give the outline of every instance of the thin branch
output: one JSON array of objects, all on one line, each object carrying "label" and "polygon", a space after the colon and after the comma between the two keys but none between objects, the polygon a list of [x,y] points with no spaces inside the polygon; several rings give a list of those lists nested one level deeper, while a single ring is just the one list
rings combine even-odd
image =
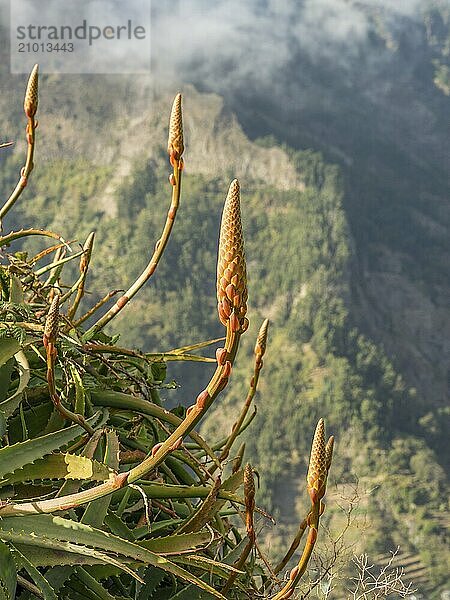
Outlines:
[{"label": "thin branch", "polygon": [[0,210],[0,227],[4,217],[14,205],[19,198],[26,186],[30,175],[34,167],[35,133],[37,122],[34,118],[37,110],[38,100],[38,66],[36,63],[30,75],[27,86],[24,103],[24,110],[28,120],[26,128],[27,152],[25,164],[21,169],[20,178],[15,188],[5,203]]},{"label": "thin branch", "polygon": [[178,151],[171,144],[175,134],[182,139],[181,110],[181,96],[178,94],[174,102],[171,117],[171,126],[175,115],[180,120],[177,124],[177,131],[173,132],[171,127],[169,128],[169,151],[170,161],[173,168],[173,172],[169,178],[172,188],[172,200],[167,215],[165,224],[160,238],[156,244],[153,254],[147,266],[141,274],[125,293],[117,301],[85,334],[84,339],[90,339],[114,318],[144,285],[148,281],[155,271],[163,254],[169,240],[173,227],[180,201],[181,189],[181,181],[183,166],[182,152],[184,148],[182,144]]}]

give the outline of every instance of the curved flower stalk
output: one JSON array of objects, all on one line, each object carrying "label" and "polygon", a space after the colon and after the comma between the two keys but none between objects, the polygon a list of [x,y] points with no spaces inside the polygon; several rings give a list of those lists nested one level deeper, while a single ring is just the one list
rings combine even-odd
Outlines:
[{"label": "curved flower stalk", "polygon": [[5,246],[18,239],[30,236],[38,236],[47,237],[58,240],[62,245],[64,245],[69,252],[73,252],[68,244],[60,235],[48,230],[31,228],[29,229],[22,229],[18,231],[13,231],[8,234],[4,236],[0,236],[0,246]]},{"label": "curved flower stalk", "polygon": [[[204,415],[220,392],[226,387],[238,347],[240,336],[248,327],[248,322],[245,317],[246,311],[247,289],[245,260],[243,244],[243,237],[240,214],[240,190],[238,181],[234,180],[231,184],[224,205],[219,240],[217,275],[218,289],[218,297],[223,285],[218,272],[225,272],[229,263],[234,262],[240,266],[237,272],[239,279],[234,280],[241,292],[240,301],[234,299],[234,307],[230,314],[229,318],[225,320],[226,332],[225,346],[216,352],[217,367],[208,385],[198,396],[195,404],[188,409],[185,419],[167,439],[152,450],[152,456],[130,471],[128,478],[129,482],[137,480],[160,463],[170,451],[178,447],[182,440],[196,425]],[[230,256],[224,252],[224,248],[236,248]],[[238,313],[237,321],[231,315]]]},{"label": "curved flower stalk", "polygon": [[[227,299],[232,298],[233,308],[230,312],[229,318],[225,319],[226,333],[225,346],[217,351],[217,367],[207,387],[198,396],[194,405],[189,408],[185,418],[165,440],[156,444],[152,449],[150,455],[139,464],[128,471],[117,474],[104,483],[77,493],[53,499],[26,503],[9,503],[0,507],[0,516],[48,513],[61,510],[67,510],[107,495],[142,478],[161,464],[170,453],[179,448],[184,437],[192,431],[222,390],[226,387],[238,347],[240,336],[247,328],[249,322],[245,319],[247,294],[245,261],[240,213],[240,196],[238,183],[235,179],[230,186],[224,207],[220,234],[218,268],[225,273],[229,265],[233,262],[239,266],[235,274],[239,276],[233,282],[233,288],[240,291],[239,299],[230,289],[225,291]],[[224,247],[236,249],[228,255],[224,252]],[[218,286],[222,286],[221,278],[217,277]]]},{"label": "curved flower stalk", "polygon": [[228,580],[222,590],[222,594],[227,594],[239,573],[243,568],[252,549],[256,542],[256,538],[254,526],[255,496],[255,485],[253,471],[251,466],[248,462],[244,469],[244,491],[245,511],[246,529],[248,541],[239,558],[233,566],[237,570],[230,573]]},{"label": "curved flower stalk", "polygon": [[116,295],[125,290],[113,290],[109,292],[102,298],[92,307],[82,315],[73,323],[74,327],[77,327],[87,320],[91,317],[110,300]]},{"label": "curved flower stalk", "polygon": [[[263,366],[263,357],[266,351],[269,320],[265,319],[260,328],[254,350],[255,359],[254,366],[254,372],[250,382],[249,388],[245,402],[240,414],[233,426],[230,434],[227,439],[219,457],[219,461],[222,462],[228,458],[231,449],[242,428],[249,409],[256,393],[260,373]],[[215,470],[217,465],[212,465],[210,468],[211,475]]]},{"label": "curved flower stalk", "polygon": [[87,423],[83,416],[72,412],[63,405],[56,389],[55,380],[55,365],[57,354],[56,342],[58,333],[59,323],[59,310],[60,298],[59,294],[55,294],[49,309],[44,328],[43,343],[46,350],[47,368],[47,379],[50,397],[56,409],[62,417],[80,425],[90,434],[94,432],[93,428]]},{"label": "curved flower stalk", "polygon": [[68,310],[68,319],[72,321],[74,318],[82,298],[83,298],[86,279],[93,248],[95,236],[95,232],[91,232],[86,240],[85,244],[83,246],[83,253],[81,257],[79,266],[80,276],[76,283],[77,287],[77,292],[73,303]]},{"label": "curved flower stalk", "polygon": [[0,227],[3,218],[14,205],[27,185],[28,179],[34,167],[35,132],[37,125],[35,118],[38,106],[38,64],[35,64],[30,74],[26,90],[24,101],[24,111],[28,120],[26,128],[27,150],[26,162],[21,171],[20,178],[15,188],[5,203],[0,210]]},{"label": "curved flower stalk", "polygon": [[182,170],[184,165],[182,155],[184,151],[182,117],[182,96],[178,93],[173,102],[169,124],[168,151],[170,160],[173,170],[169,178],[172,189],[172,200],[167,215],[165,224],[160,238],[156,244],[154,251],[147,266],[138,278],[130,287],[102,317],[85,333],[84,340],[90,339],[115,317],[152,276],[158,265],[169,239],[180,203]]},{"label": "curved flower stalk", "polygon": [[[309,529],[308,535],[303,552],[297,565],[292,569],[288,581],[281,591],[274,596],[272,600],[286,600],[292,596],[297,585],[305,572],[317,539],[320,517],[324,510],[324,506],[321,501],[325,493],[329,468],[331,464],[334,437],[329,438],[328,444],[325,441],[324,419],[320,419],[317,425],[313,439],[307,477],[307,490],[311,500],[312,505],[308,516],[306,520],[306,525]],[[303,522],[296,537],[301,538],[303,526]]]},{"label": "curved flower stalk", "polygon": [[232,473],[234,474],[238,472],[240,470],[245,453],[246,445],[245,443],[246,442],[242,443],[237,452],[235,457],[233,458],[232,465]]}]

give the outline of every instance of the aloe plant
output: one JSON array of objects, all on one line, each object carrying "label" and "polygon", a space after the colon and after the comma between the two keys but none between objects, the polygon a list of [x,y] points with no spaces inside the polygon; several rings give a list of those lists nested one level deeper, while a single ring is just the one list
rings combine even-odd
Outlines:
[{"label": "aloe plant", "polygon": [[[256,391],[267,343],[268,319],[263,322],[255,346],[255,365],[244,405],[228,436],[214,443],[202,438],[196,426],[228,385],[241,336],[247,329],[247,282],[240,208],[240,186],[236,179],[231,183],[225,202],[220,233],[217,270],[218,316],[225,329],[224,343],[213,358],[198,353],[220,339],[153,354],[120,347],[115,336],[103,331],[155,272],[170,237],[180,201],[184,149],[181,94],[174,99],[169,126],[168,152],[172,171],[170,178],[171,201],[163,231],[144,272],[102,316],[98,316],[117,291],[111,292],[80,316],[94,243],[93,233],[76,253],[60,234],[36,228],[13,231],[0,237],[2,260],[0,269],[0,600],[19,598],[70,599],[133,599],[166,598],[179,599],[270,597],[279,599],[291,597],[307,566],[316,538],[332,453],[332,437],[326,446],[322,419],[314,437],[307,483],[312,505],[302,530],[310,529],[305,549],[286,584],[276,578],[299,546],[301,536],[297,536],[282,563],[271,569],[260,551],[254,523],[255,512],[267,517],[257,504],[252,466],[241,467],[244,447],[233,451],[236,440],[255,415],[247,416]],[[181,416],[163,409],[158,393],[165,361],[211,361],[217,365],[208,385]],[[17,201],[33,167],[38,89],[37,65],[29,78],[24,105],[27,120],[28,155],[18,185],[0,210],[2,220]],[[58,241],[31,257],[10,247],[30,235]],[[80,258],[78,280],[62,284],[65,265]]]}]

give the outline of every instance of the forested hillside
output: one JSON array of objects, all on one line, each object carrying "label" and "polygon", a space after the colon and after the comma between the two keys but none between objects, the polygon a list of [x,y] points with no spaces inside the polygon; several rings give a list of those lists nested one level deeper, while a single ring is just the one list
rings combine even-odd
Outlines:
[{"label": "forested hillside", "polygon": [[[448,12],[436,9],[422,26],[424,49],[412,64],[406,41],[394,50],[379,22],[372,42],[393,56],[390,68],[346,91],[338,77],[301,57],[297,65],[310,89],[331,80],[329,123],[324,122],[322,104],[301,103],[288,122],[263,94],[258,101],[244,93],[224,99],[184,84],[186,132],[186,168],[181,205],[172,238],[154,279],[123,312],[117,325],[124,343],[158,352],[222,335],[216,319],[214,279],[217,241],[210,231],[217,231],[222,205],[230,179],[240,178],[249,278],[249,330],[243,338],[240,360],[226,399],[219,402],[203,427],[217,435],[229,428],[244,399],[237,394],[250,378],[253,341],[263,318],[270,317],[270,340],[256,404],[259,412],[243,437],[262,479],[257,501],[280,521],[289,534],[303,517],[300,493],[313,425],[321,415],[338,438],[327,511],[331,540],[339,535],[352,502],[351,526],[345,535],[347,551],[367,551],[374,562],[399,545],[403,554],[414,557],[417,570],[411,572],[424,598],[440,598],[440,591],[449,588],[448,516],[449,480],[448,427],[448,292],[448,148],[448,50]],[[141,271],[159,235],[167,203],[167,164],[163,146],[170,93],[145,78],[63,77],[42,75],[36,167],[23,198],[3,224],[5,230],[38,223],[81,241],[95,228],[97,249],[88,287],[91,303],[110,290],[126,287]],[[8,75],[4,65],[1,71],[2,140],[17,139],[16,146],[1,153],[0,188],[4,198],[16,181],[23,158],[22,77]],[[210,375],[209,366],[200,363],[188,380],[183,369],[169,365],[168,378],[183,387],[162,390],[169,407],[192,400]],[[286,543],[261,522],[274,554]],[[416,100],[409,112],[403,110],[406,85]],[[370,94],[383,78],[385,97]],[[391,135],[393,122],[403,134]],[[394,83],[401,72],[404,87]]]}]

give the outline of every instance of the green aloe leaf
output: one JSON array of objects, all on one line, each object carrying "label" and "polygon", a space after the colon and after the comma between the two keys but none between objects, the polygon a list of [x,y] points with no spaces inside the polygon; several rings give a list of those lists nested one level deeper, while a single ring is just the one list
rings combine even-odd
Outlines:
[{"label": "green aloe leaf", "polygon": [[[233,493],[242,485],[243,481],[243,469],[241,469],[233,474],[224,481],[221,486],[221,489]],[[213,515],[220,511],[226,503],[228,501],[224,499],[217,499],[214,504],[211,510],[210,514]]]},{"label": "green aloe leaf", "polygon": [[[179,556],[173,559],[175,562],[191,567],[196,567],[206,573],[201,577],[210,579],[211,574],[218,576],[225,580],[227,579],[231,572],[238,572],[239,574],[243,573],[228,564],[216,561],[203,556],[193,555],[188,556]],[[197,591],[192,586],[188,586],[172,596],[171,600],[209,600],[212,596],[204,595],[204,591]],[[238,581],[234,584],[244,592],[243,597],[247,597],[247,591],[243,584]]]},{"label": "green aloe leaf", "polygon": [[248,538],[246,536],[222,559],[224,564],[230,565],[234,564],[239,558],[248,542]]},{"label": "green aloe leaf", "polygon": [[21,347],[18,341],[14,338],[5,337],[0,339],[0,366],[4,365],[7,361],[13,357],[16,353],[20,351]]},{"label": "green aloe leaf", "polygon": [[[72,563],[66,563],[62,561],[59,566],[53,566],[46,571],[46,578],[58,595],[67,581],[73,575],[75,561]],[[46,549],[45,555],[50,553],[61,554],[64,559],[70,553],[56,552],[52,550]],[[41,552],[40,549],[29,546],[27,548],[27,553],[32,548]],[[76,560],[79,555],[73,554],[72,555]],[[123,571],[119,570],[119,574]],[[90,558],[89,556],[84,558]]]},{"label": "green aloe leaf", "polygon": [[155,597],[154,595],[155,589],[156,591],[164,577],[164,573],[158,569],[148,568],[144,576],[144,584],[140,588],[137,596],[137,600],[151,600]]},{"label": "green aloe leaf", "polygon": [[198,508],[192,515],[177,531],[179,534],[184,533],[193,533],[199,531],[214,517],[215,511],[215,503],[220,489],[221,483],[220,478],[217,478],[208,495],[203,501]]},{"label": "green aloe leaf", "polygon": [[[131,569],[125,564],[106,553],[80,544],[59,540],[53,537],[35,533],[27,528],[23,529],[0,528],[0,538],[14,543],[35,546],[42,548],[72,553],[78,555],[85,555],[96,559],[100,562],[114,566],[124,571],[139,581],[141,581],[140,577]],[[0,521],[2,525],[4,521]]]},{"label": "green aloe leaf", "polygon": [[79,251],[57,261],[48,264],[35,271],[35,276],[40,276],[58,267],[63,265],[68,262],[72,261],[77,258],[83,255],[83,251]]},{"label": "green aloe leaf", "polygon": [[113,534],[128,540],[129,541],[135,542],[134,530],[130,529],[124,521],[113,511],[109,510],[107,514],[104,519],[104,522],[110,532]]},{"label": "green aloe leaf", "polygon": [[30,379],[30,369],[28,361],[25,354],[21,349],[13,356],[16,362],[19,370],[19,384],[15,392],[10,396],[1,402],[0,403],[0,411],[6,419],[12,415],[19,405],[22,399],[23,393],[27,387]]},{"label": "green aloe leaf", "polygon": [[18,482],[55,479],[101,481],[108,480],[113,473],[112,469],[97,461],[89,459],[83,456],[66,453],[51,454],[44,457],[15,471],[0,481],[0,485],[11,484]]},{"label": "green aloe leaf", "polygon": [[[83,554],[78,554],[71,552],[46,548],[45,553],[37,546],[16,543],[15,548],[23,554],[31,563],[37,567],[44,567],[86,565],[104,565],[103,561],[97,558]],[[84,547],[80,547],[81,553]]]},{"label": "green aloe leaf", "polygon": [[[35,461],[69,443],[86,431],[79,425],[73,425],[73,426],[42,436],[24,441],[0,449],[0,477],[4,477],[7,473],[11,473],[24,466]],[[86,421],[92,425],[98,421],[100,413],[97,413]]]},{"label": "green aloe leaf", "polygon": [[167,351],[167,354],[184,354],[189,353],[195,350],[201,349],[208,346],[224,341],[225,340],[226,339],[223,337],[212,339],[204,341],[198,343],[177,348]]},{"label": "green aloe leaf", "polygon": [[24,304],[24,297],[23,288],[22,284],[20,280],[17,276],[10,274],[10,302],[17,304]]},{"label": "green aloe leaf", "polygon": [[[13,541],[41,545],[46,544],[50,547],[57,547],[53,544],[69,543],[68,552],[71,545],[83,545],[95,548],[95,552],[102,553],[113,564],[108,553],[113,553],[152,565],[189,582],[223,600],[223,596],[208,585],[184,569],[162,557],[136,544],[85,524],[59,517],[55,517],[48,515],[37,515],[33,516],[7,517],[0,520],[0,538]],[[125,564],[116,561],[125,570]],[[20,539],[15,539],[16,534],[20,534]],[[135,573],[136,578],[140,579]]]},{"label": "green aloe leaf", "polygon": [[44,600],[58,600],[55,592],[43,575],[38,570],[34,564],[25,556],[20,551],[17,547],[13,547],[13,555],[18,569],[24,568],[30,576],[43,595]]},{"label": "green aloe leaf", "polygon": [[84,585],[89,590],[94,593],[94,597],[100,600],[114,600],[115,597],[110,594],[99,582],[82,567],[78,567],[75,572],[77,577]]},{"label": "green aloe leaf", "polygon": [[[111,494],[90,502],[87,506],[81,521],[86,524],[96,527],[101,527],[107,514],[111,499]],[[107,431],[105,435],[106,441],[106,446],[104,459],[104,463],[110,467],[112,473],[114,469],[116,472],[119,467],[119,440],[117,434],[113,431]]]},{"label": "green aloe leaf", "polygon": [[182,589],[176,594],[171,596],[169,600],[211,600],[212,596],[206,592],[195,590],[192,585]]},{"label": "green aloe leaf", "polygon": [[174,562],[188,566],[193,567],[193,566],[208,573],[212,573],[223,578],[227,578],[231,572],[235,572],[242,574],[243,572],[236,569],[232,566],[224,562],[219,562],[204,556],[196,555],[191,555],[181,556],[174,557]]},{"label": "green aloe leaf", "polygon": [[[87,442],[84,447],[80,454],[92,460],[94,456],[98,446],[103,436],[103,431],[98,428],[97,429]],[[56,496],[60,497],[72,494],[78,492],[80,488],[80,481],[74,480],[68,480],[63,483],[58,492]]]},{"label": "green aloe leaf", "polygon": [[0,403],[7,398],[8,393],[11,380],[11,376],[13,372],[14,368],[14,360],[10,359],[0,367]]},{"label": "green aloe leaf", "polygon": [[[161,407],[140,398],[120,392],[104,390],[92,390],[90,394],[93,406],[102,406],[110,408],[116,408],[124,410],[129,410],[160,419],[173,425],[177,426],[181,424],[182,420],[174,414]],[[213,460],[217,460],[212,450],[196,431],[192,430],[189,434],[192,440],[196,442]]]},{"label": "green aloe leaf", "polygon": [[150,354],[150,353],[145,356],[150,360],[172,362],[193,362],[214,363],[216,362],[215,358],[206,357],[197,355],[189,354],[162,353],[158,354]]},{"label": "green aloe leaf", "polygon": [[140,542],[139,545],[159,554],[175,554],[192,550],[200,546],[203,546],[211,542],[211,533],[206,531],[202,532],[167,536],[158,538],[154,538]]},{"label": "green aloe leaf", "polygon": [[16,567],[12,555],[8,546],[0,541],[0,600],[14,600],[15,596],[17,579],[16,574]]},{"label": "green aloe leaf", "polygon": [[70,370],[74,384],[75,388],[75,412],[78,414],[84,415],[86,406],[86,395],[82,379],[78,371],[75,367],[71,365]]}]

